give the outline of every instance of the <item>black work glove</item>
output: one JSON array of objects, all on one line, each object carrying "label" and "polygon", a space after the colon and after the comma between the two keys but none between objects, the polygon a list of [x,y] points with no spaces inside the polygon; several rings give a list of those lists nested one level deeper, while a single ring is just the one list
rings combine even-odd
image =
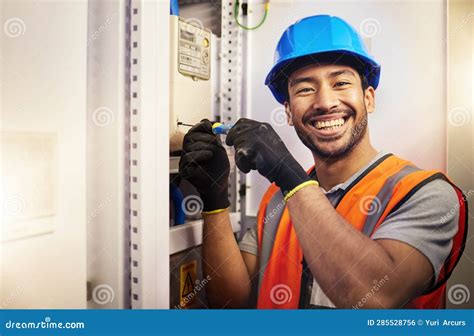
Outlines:
[{"label": "black work glove", "polygon": [[227,135],[226,144],[235,147],[235,162],[239,169],[247,174],[250,170],[256,170],[271,182],[275,182],[284,195],[300,184],[310,180],[310,178],[305,171],[293,157],[288,150],[281,139],[270,124],[248,119],[241,118],[232,128]]},{"label": "black work glove", "polygon": [[218,136],[212,132],[212,124],[208,119],[204,119],[191,128],[184,137],[183,146],[183,151],[179,165],[179,172],[182,178],[186,179],[193,184],[200,194],[203,204],[203,211],[210,211],[227,208],[230,204],[228,198],[228,179],[230,166],[227,154]]}]

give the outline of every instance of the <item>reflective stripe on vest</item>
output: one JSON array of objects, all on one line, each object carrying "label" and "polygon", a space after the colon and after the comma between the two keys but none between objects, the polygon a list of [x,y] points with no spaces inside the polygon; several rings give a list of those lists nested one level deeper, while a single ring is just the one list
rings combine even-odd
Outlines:
[{"label": "reflective stripe on vest", "polygon": [[[398,172],[388,178],[382,188],[373,199],[372,199],[368,208],[364,208],[372,215],[367,216],[362,231],[366,236],[370,236],[374,230],[377,223],[380,219],[384,211],[387,207],[395,186],[401,179],[410,174],[421,169],[410,165],[404,167]],[[364,206],[367,204],[363,204]]]},{"label": "reflective stripe on vest", "polygon": [[[451,184],[456,190],[460,203],[460,228],[453,242],[452,252],[438,279],[439,284],[433,292],[412,301],[408,306],[415,308],[438,308],[442,306],[444,293],[444,284],[462,254],[467,228],[466,203],[461,191],[442,174],[434,171],[423,171],[408,162],[392,155],[388,155],[367,170],[360,179],[346,189],[345,193],[336,204],[336,210],[350,223],[358,230],[370,237],[387,216],[400,206],[417,190],[423,185],[436,178],[442,178]],[[259,289],[258,308],[297,308],[299,301],[303,254],[290,219],[288,211],[284,203],[282,194],[276,186],[272,184],[263,197],[258,217],[259,267]]]},{"label": "reflective stripe on vest", "polygon": [[259,289],[263,279],[264,270],[270,256],[276,234],[277,229],[282,215],[285,208],[285,204],[283,196],[281,192],[276,192],[274,196],[271,199],[266,209],[265,213],[262,240],[262,247],[259,253]]}]

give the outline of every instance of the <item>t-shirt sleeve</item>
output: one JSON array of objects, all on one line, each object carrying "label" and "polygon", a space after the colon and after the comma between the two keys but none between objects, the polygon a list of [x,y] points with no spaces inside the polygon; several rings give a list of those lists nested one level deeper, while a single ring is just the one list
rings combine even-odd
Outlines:
[{"label": "t-shirt sleeve", "polygon": [[441,268],[446,259],[449,255],[452,247],[453,239],[458,230],[459,208],[459,204],[457,195],[453,187],[447,182],[443,180],[437,179],[428,183],[415,192],[401,207],[388,216],[378,229],[373,234],[372,239],[392,239],[404,242],[415,248],[425,255],[432,265],[436,279],[437,279]]},{"label": "t-shirt sleeve", "polygon": [[247,252],[254,255],[258,255],[258,249],[257,226],[255,225],[250,229],[246,232],[239,243],[239,247],[240,251]]}]

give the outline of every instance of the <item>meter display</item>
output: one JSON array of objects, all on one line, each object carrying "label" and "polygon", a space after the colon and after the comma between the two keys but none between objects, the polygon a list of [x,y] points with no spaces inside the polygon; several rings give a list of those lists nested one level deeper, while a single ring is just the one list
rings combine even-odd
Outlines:
[{"label": "meter display", "polygon": [[199,27],[198,27],[181,19],[179,21],[179,32],[178,36],[179,40],[178,61],[178,71],[183,74],[207,80],[210,76],[210,42],[211,34],[209,30]]}]

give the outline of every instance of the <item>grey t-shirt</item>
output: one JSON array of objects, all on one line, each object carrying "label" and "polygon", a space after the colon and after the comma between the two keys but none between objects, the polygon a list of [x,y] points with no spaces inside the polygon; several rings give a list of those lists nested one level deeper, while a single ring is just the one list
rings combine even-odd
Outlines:
[{"label": "grey t-shirt", "polygon": [[[384,238],[398,240],[410,245],[425,255],[432,265],[436,280],[444,262],[451,250],[453,238],[457,232],[459,213],[458,198],[452,186],[444,180],[436,179],[426,184],[419,189],[399,208],[387,217],[371,238],[375,240]],[[346,188],[372,164],[387,153],[381,151],[371,162],[353,175],[345,182],[335,186],[328,192],[321,188],[332,204],[336,204]],[[240,250],[251,254],[258,255],[257,227],[255,226],[246,232],[239,244]],[[334,307],[333,303],[327,297],[313,278],[310,303],[317,306]]]}]

